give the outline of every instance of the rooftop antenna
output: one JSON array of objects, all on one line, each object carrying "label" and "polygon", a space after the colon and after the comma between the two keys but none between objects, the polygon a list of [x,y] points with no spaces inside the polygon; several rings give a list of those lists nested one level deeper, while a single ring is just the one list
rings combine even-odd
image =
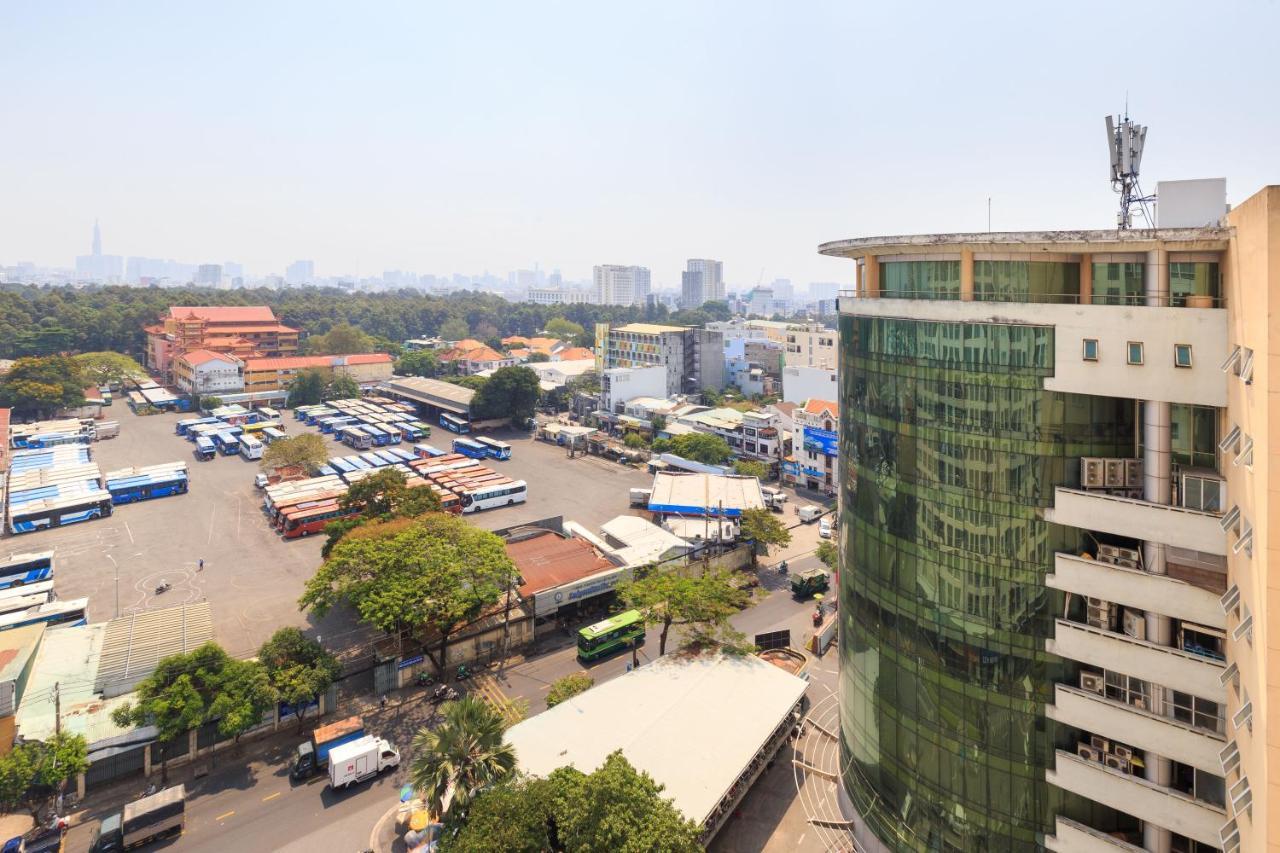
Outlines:
[{"label": "rooftop antenna", "polygon": [[1110,172],[1112,189],[1120,195],[1120,203],[1117,218],[1117,229],[1126,230],[1132,227],[1132,208],[1136,207],[1149,227],[1155,227],[1148,206],[1157,197],[1143,195],[1139,182],[1140,164],[1144,148],[1147,127],[1136,124],[1129,119],[1126,106],[1123,116],[1107,116],[1105,120],[1110,157]]}]

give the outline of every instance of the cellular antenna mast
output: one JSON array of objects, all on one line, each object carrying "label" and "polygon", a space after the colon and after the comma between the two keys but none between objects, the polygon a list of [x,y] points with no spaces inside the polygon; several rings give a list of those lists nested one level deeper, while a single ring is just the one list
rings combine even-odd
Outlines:
[{"label": "cellular antenna mast", "polygon": [[1125,116],[1107,116],[1105,120],[1110,157],[1110,172],[1112,188],[1120,195],[1120,205],[1117,217],[1117,228],[1122,229],[1132,228],[1132,217],[1131,208],[1136,207],[1150,228],[1154,226],[1147,204],[1155,200],[1155,195],[1144,196],[1139,184],[1139,170],[1145,142],[1147,127],[1136,124],[1129,119],[1126,108]]}]

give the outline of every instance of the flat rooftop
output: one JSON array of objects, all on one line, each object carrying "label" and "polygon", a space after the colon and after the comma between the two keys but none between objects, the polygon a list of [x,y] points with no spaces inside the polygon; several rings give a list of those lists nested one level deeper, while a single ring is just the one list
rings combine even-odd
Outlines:
[{"label": "flat rooftop", "polygon": [[561,766],[573,766],[587,774],[601,766],[608,755],[619,748],[634,767],[651,775],[684,815],[701,826],[805,693],[806,681],[754,656],[689,655],[670,655],[591,689],[510,728],[505,737],[514,748],[520,770],[543,778]]},{"label": "flat rooftop", "polygon": [[655,474],[648,510],[652,512],[702,516],[706,514],[737,517],[745,510],[763,508],[764,501],[758,478],[745,476],[661,471]]},{"label": "flat rooftop", "polygon": [[1214,251],[1226,249],[1231,229],[1223,227],[1188,228],[1035,231],[1019,232],[971,232],[863,237],[826,242],[819,245],[818,253],[834,257],[861,258],[868,256],[926,254],[948,249],[956,251],[965,248],[979,251],[997,249],[1013,252],[1043,252],[1087,251],[1096,253],[1145,251],[1159,247],[1175,251]]},{"label": "flat rooftop", "polygon": [[381,383],[383,388],[391,392],[425,404],[448,410],[458,414],[467,414],[475,392],[461,386],[438,380],[419,377],[397,377]]},{"label": "flat rooftop", "polygon": [[687,327],[645,323],[631,323],[622,326],[614,327],[611,331],[641,334],[661,334],[671,332],[683,332]]}]

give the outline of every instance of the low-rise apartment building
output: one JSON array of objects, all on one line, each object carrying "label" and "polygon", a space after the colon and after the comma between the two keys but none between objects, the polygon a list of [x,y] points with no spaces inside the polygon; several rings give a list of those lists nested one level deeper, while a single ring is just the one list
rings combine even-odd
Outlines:
[{"label": "low-rise apartment building", "polygon": [[693,429],[723,437],[736,456],[775,463],[779,461],[782,437],[778,424],[778,417],[775,413],[766,411],[741,412],[731,408],[713,408],[678,416],[676,422]]},{"label": "low-rise apartment building", "polygon": [[794,407],[791,412],[795,432],[792,443],[793,450],[789,458],[783,461],[782,471],[784,480],[793,485],[834,495],[838,482],[839,473],[838,456],[838,439],[839,423],[838,406],[834,401],[812,398],[803,405]]},{"label": "low-rise apartment building", "polygon": [[347,375],[362,384],[390,380],[394,359],[387,353],[370,353],[332,356],[306,356],[286,358],[247,358],[244,363],[244,392],[256,393],[286,389],[298,373],[307,370],[318,370],[328,378],[339,375]]},{"label": "low-rise apartment building", "polygon": [[240,393],[244,388],[244,362],[234,355],[202,349],[198,349],[180,354],[172,363],[175,386],[184,393],[196,395],[210,395]]},{"label": "low-rise apartment building", "polygon": [[722,389],[725,383],[723,334],[707,329],[632,322],[624,326],[597,328],[597,340],[602,346],[603,368],[663,366],[666,371],[666,390],[660,396],[699,392],[705,388]]}]

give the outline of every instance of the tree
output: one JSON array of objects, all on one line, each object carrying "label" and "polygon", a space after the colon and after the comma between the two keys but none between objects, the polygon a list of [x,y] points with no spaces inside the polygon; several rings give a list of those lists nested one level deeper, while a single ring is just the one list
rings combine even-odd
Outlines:
[{"label": "tree", "polygon": [[439,335],[443,340],[453,342],[467,338],[470,334],[470,330],[465,321],[455,318],[446,321],[440,328]]},{"label": "tree", "polygon": [[353,484],[339,502],[344,509],[360,508],[358,517],[341,519],[325,526],[328,538],[322,549],[322,556],[327,558],[336,544],[350,531],[374,520],[386,521],[396,517],[410,518],[442,510],[442,504],[435,490],[427,486],[409,488],[403,474],[393,468],[385,468]]},{"label": "tree", "polygon": [[598,395],[601,390],[600,376],[596,371],[592,370],[567,380],[566,387],[575,393],[583,393],[591,395]]},{"label": "tree", "polygon": [[265,448],[260,464],[261,469],[272,470],[293,466],[303,467],[310,473],[316,471],[328,461],[328,450],[322,437],[314,433],[304,433],[275,441]]},{"label": "tree", "polygon": [[574,673],[555,680],[548,691],[546,702],[548,709],[589,689],[594,685],[594,680],[588,673]]},{"label": "tree", "polygon": [[619,750],[609,755],[602,766],[588,775],[572,767],[560,767],[549,776],[555,791],[554,808],[555,831],[562,849],[589,853],[691,853],[702,849],[698,841],[700,828],[680,813],[670,799],[661,796],[664,788],[644,772],[637,772]]},{"label": "tree", "polygon": [[370,523],[348,533],[332,550],[315,575],[306,582],[299,606],[321,616],[341,601],[350,605],[362,621],[400,638],[406,630],[430,629],[438,634],[439,644],[436,653],[426,650],[443,678],[448,641],[456,629],[478,617],[483,610],[497,602],[517,576],[501,538],[445,513],[433,513],[417,518]]},{"label": "tree", "polygon": [[94,386],[111,385],[118,385],[132,379],[143,378],[147,376],[145,369],[132,358],[120,353],[107,351],[83,353],[72,357],[88,382]]},{"label": "tree", "polygon": [[723,465],[731,456],[731,450],[725,439],[717,435],[700,432],[692,432],[672,437],[670,441],[671,451],[687,459],[711,465]]},{"label": "tree", "polygon": [[366,353],[374,351],[375,343],[373,339],[359,328],[346,323],[339,323],[324,334],[310,337],[306,342],[306,351],[311,354],[320,355],[342,355],[358,353]]},{"label": "tree", "polygon": [[767,548],[772,545],[784,546],[790,543],[792,537],[790,532],[772,512],[763,508],[751,508],[743,511],[740,521],[741,534],[742,538],[753,541],[756,547],[752,547],[752,566],[756,566],[758,546],[764,546],[767,554]]},{"label": "tree", "polygon": [[650,422],[655,435],[665,429],[667,425],[667,420],[665,416],[661,414],[654,414]]},{"label": "tree", "polygon": [[83,405],[86,381],[75,361],[69,357],[56,355],[55,356],[18,358],[8,372],[0,377],[0,407],[12,407],[20,414],[40,417],[50,415],[60,409]]},{"label": "tree", "polygon": [[219,407],[223,405],[222,399],[216,396],[209,395],[200,398],[200,408],[206,410],[211,410]]},{"label": "tree", "polygon": [[346,373],[337,373],[327,384],[322,395],[321,402],[336,399],[358,399],[360,395],[360,387],[356,380]]},{"label": "tree", "polygon": [[628,432],[624,439],[624,445],[629,448],[634,449],[641,449],[649,445],[645,438],[641,434],[634,432]]},{"label": "tree", "polygon": [[[180,653],[161,659],[154,672],[136,686],[133,702],[127,702],[114,709],[111,716],[114,723],[120,727],[152,725],[156,727],[158,741],[170,741],[215,718],[214,705],[224,691],[240,689],[235,682],[236,677],[245,675],[230,664],[234,662],[217,643],[208,642],[189,653]],[[162,756],[162,781],[167,784],[167,758]],[[228,702],[224,699],[218,708],[228,709]]]},{"label": "tree", "polygon": [[224,737],[230,737],[237,743],[242,734],[261,724],[265,713],[276,705],[277,695],[265,668],[260,662],[227,658],[223,667],[217,692],[209,706],[208,717],[218,721],[218,733]]},{"label": "tree", "polygon": [[480,698],[466,696],[456,701],[446,702],[440,710],[444,720],[436,729],[424,728],[414,737],[410,777],[414,786],[435,814],[465,816],[471,802],[482,790],[506,780],[514,774],[516,756],[512,746],[504,742],[505,721],[501,714]]},{"label": "tree", "polygon": [[491,853],[496,850],[505,853],[540,853],[544,851],[563,849],[554,843],[553,817],[555,784],[547,779],[517,775],[506,782],[486,789],[473,799],[464,819],[451,818],[446,825],[445,836],[440,848],[443,853]]},{"label": "tree", "polygon": [[510,366],[497,369],[477,392],[472,401],[471,408],[477,420],[483,420],[509,417],[513,423],[520,423],[534,416],[541,391],[537,374],[529,368],[521,366]]},{"label": "tree", "polygon": [[394,367],[395,373],[400,375],[430,378],[436,377],[441,372],[440,363],[436,353],[429,350],[420,350],[406,353],[397,360]]},{"label": "tree", "polygon": [[659,655],[664,655],[672,626],[690,626],[697,638],[713,641],[729,637],[728,619],[749,603],[749,594],[733,584],[727,572],[707,569],[699,578],[670,571],[653,571],[645,576],[619,586],[618,595],[625,605],[643,612],[646,622],[660,624]]},{"label": "tree", "polygon": [[88,769],[88,746],[84,737],[78,734],[57,733],[44,742],[28,741],[15,745],[9,753],[0,757],[0,811],[9,812],[25,807],[39,825],[41,811],[68,780]]},{"label": "tree", "polygon": [[839,553],[835,544],[829,540],[821,540],[818,545],[816,555],[821,562],[830,570],[834,572],[838,570],[839,557]]},{"label": "tree", "polygon": [[653,440],[650,449],[655,454],[667,453],[672,451],[672,441],[668,438],[658,438]]},{"label": "tree", "polygon": [[341,674],[341,666],[337,658],[315,640],[306,636],[296,627],[279,628],[261,647],[258,655],[278,701],[287,703],[295,709],[300,733],[308,704],[327,691]]},{"label": "tree", "polygon": [[545,331],[546,335],[563,341],[576,340],[585,333],[584,327],[580,324],[562,317],[556,317],[548,321],[545,325]]},{"label": "tree", "polygon": [[744,476],[754,477],[762,481],[767,479],[769,475],[769,468],[765,463],[752,460],[737,460],[734,464],[734,470],[736,474]]},{"label": "tree", "polygon": [[327,384],[324,372],[315,368],[310,368],[298,372],[288,386],[287,407],[294,408],[304,405],[311,405],[321,403],[324,396]]},{"label": "tree", "polygon": [[540,351],[535,351],[530,354],[527,359],[527,362],[532,363],[546,363],[551,361],[551,357],[548,353]]}]

